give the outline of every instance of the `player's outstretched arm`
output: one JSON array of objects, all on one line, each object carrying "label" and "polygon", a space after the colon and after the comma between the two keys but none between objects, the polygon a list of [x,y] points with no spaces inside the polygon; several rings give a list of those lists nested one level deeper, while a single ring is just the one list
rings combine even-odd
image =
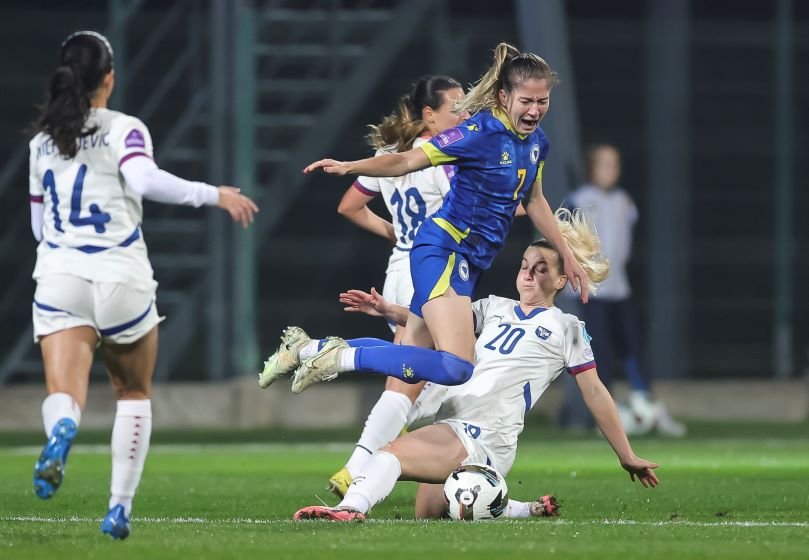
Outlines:
[{"label": "player's outstretched arm", "polygon": [[325,159],[314,162],[304,168],[303,173],[311,173],[319,169],[329,174],[342,175],[350,174],[355,175],[363,175],[371,177],[398,177],[432,166],[425,152],[418,147],[405,152],[385,154],[361,160],[343,162],[331,159]]},{"label": "player's outstretched arm", "polygon": [[654,470],[660,465],[645,460],[636,456],[629,442],[620,420],[614,401],[598,376],[596,369],[592,368],[576,375],[576,379],[586,405],[592,414],[598,426],[618,457],[623,468],[629,472],[632,482],[636,479],[645,487],[655,487],[660,483]]},{"label": "player's outstretched arm", "polygon": [[396,244],[396,239],[393,224],[372,211],[368,206],[369,202],[375,197],[367,195],[360,191],[352,185],[348,188],[340,202],[338,208],[338,213],[346,218],[358,226],[388,240],[392,244]]},{"label": "player's outstretched arm", "polygon": [[348,312],[361,312],[373,316],[383,317],[388,321],[405,327],[409,313],[408,308],[388,302],[387,300],[372,287],[370,293],[359,290],[349,290],[340,294],[339,301],[346,306],[344,310]]}]

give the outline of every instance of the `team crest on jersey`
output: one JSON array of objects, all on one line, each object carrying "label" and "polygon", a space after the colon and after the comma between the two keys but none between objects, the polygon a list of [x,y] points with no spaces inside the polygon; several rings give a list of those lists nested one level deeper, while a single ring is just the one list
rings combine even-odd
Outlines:
[{"label": "team crest on jersey", "polygon": [[467,281],[469,278],[469,265],[465,259],[461,259],[458,268],[458,272],[460,277],[463,281]]},{"label": "team crest on jersey", "polygon": [[535,333],[541,340],[546,340],[551,336],[552,332],[548,329],[541,326],[538,326],[536,330],[535,329]]},{"label": "team crest on jersey", "polygon": [[510,155],[508,151],[503,151],[501,157],[500,163],[501,165],[505,165],[512,164],[511,156]]},{"label": "team crest on jersey", "polygon": [[145,148],[145,140],[143,135],[138,129],[134,129],[129,132],[125,138],[125,147],[128,148],[136,147]]},{"label": "team crest on jersey", "polygon": [[464,138],[464,136],[461,130],[457,128],[453,128],[440,133],[436,136],[439,147],[445,147],[458,141]]},{"label": "team crest on jersey", "polygon": [[532,164],[536,165],[539,161],[540,149],[538,144],[534,144],[531,149],[530,153],[530,157]]},{"label": "team crest on jersey", "polygon": [[585,349],[584,354],[587,359],[593,360],[594,359],[594,355],[591,347],[590,348],[589,346]]}]

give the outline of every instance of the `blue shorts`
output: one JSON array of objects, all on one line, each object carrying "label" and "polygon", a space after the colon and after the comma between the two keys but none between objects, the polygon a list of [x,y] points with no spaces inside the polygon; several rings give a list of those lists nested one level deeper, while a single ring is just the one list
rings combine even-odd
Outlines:
[{"label": "blue shorts", "polygon": [[431,245],[419,245],[412,249],[410,255],[410,267],[414,290],[414,294],[410,307],[410,311],[422,318],[422,306],[428,301],[444,294],[450,287],[458,294],[472,298],[483,271],[468,262],[464,255],[447,249]]}]

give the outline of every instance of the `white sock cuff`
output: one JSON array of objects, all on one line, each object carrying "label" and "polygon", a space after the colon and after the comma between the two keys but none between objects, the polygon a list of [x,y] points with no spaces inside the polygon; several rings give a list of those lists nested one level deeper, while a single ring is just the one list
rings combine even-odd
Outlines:
[{"label": "white sock cuff", "polygon": [[409,397],[401,393],[395,391],[389,390],[384,390],[379,400],[382,400],[383,398],[388,399],[394,402],[402,408],[404,414],[406,415],[409,411],[413,404]]},{"label": "white sock cuff", "polygon": [[117,400],[116,416],[137,416],[147,418],[152,418],[151,400],[149,398],[144,400]]},{"label": "white sock cuff", "polygon": [[377,451],[373,456],[378,456],[378,460],[388,463],[390,468],[395,468],[396,480],[401,476],[401,464],[398,458],[393,454],[389,452],[385,451]]},{"label": "white sock cuff", "polygon": [[356,348],[350,347],[352,348],[346,348],[339,350],[340,369],[343,371],[355,371],[355,360]]},{"label": "white sock cuff", "polygon": [[46,435],[50,438],[50,433],[57,422],[63,418],[70,418],[79,426],[81,418],[81,410],[78,404],[69,393],[56,392],[48,395],[42,402],[41,410],[45,427]]}]

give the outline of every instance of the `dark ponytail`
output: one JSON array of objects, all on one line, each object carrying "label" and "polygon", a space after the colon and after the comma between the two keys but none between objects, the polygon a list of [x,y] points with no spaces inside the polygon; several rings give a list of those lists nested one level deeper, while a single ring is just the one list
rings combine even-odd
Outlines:
[{"label": "dark ponytail", "polygon": [[77,138],[95,133],[96,128],[84,129],[90,111],[92,94],[98,89],[105,77],[113,68],[112,50],[107,40],[100,34],[90,31],[82,31],[70,35],[62,44],[59,56],[59,64],[51,80],[47,102],[42,106],[40,115],[34,125],[35,130],[44,132],[52,138],[61,155],[66,158],[74,158],[77,152]]},{"label": "dark ponytail", "polygon": [[435,110],[439,109],[445,101],[442,93],[451,89],[463,87],[459,82],[449,76],[424,76],[415,83],[410,93],[401,98],[396,110],[384,118],[382,122],[377,125],[369,125],[371,131],[366,137],[370,146],[379,149],[394,145],[397,152],[402,152],[410,149],[415,139],[428,129],[427,125],[422,119],[422,112],[425,107],[429,107]]}]

